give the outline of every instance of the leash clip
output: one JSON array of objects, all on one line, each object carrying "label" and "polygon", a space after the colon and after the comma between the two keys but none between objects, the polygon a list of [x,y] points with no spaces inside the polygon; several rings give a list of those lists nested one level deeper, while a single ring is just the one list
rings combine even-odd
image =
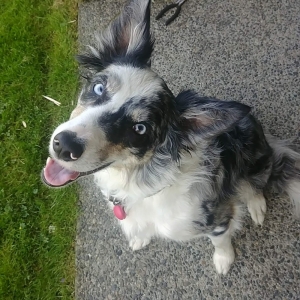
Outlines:
[{"label": "leash clip", "polygon": [[156,21],[157,20],[161,18],[170,10],[174,8],[176,8],[176,10],[174,14],[168,19],[167,20],[165,24],[167,26],[177,18],[180,13],[181,9],[181,7],[186,0],[177,0],[176,2],[168,5],[164,7],[156,17]]}]

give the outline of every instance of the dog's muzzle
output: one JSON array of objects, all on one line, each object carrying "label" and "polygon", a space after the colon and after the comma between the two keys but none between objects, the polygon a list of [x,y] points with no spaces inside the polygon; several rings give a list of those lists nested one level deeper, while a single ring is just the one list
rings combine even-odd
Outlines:
[{"label": "dog's muzzle", "polygon": [[43,182],[47,185],[51,187],[61,187],[71,183],[83,176],[90,175],[95,173],[107,167],[113,163],[111,162],[107,163],[93,170],[85,172],[80,172],[69,170],[66,168],[60,165],[57,161],[52,158],[48,157],[45,168],[42,170],[41,177]]},{"label": "dog's muzzle", "polygon": [[103,163],[99,162],[98,166],[92,170],[88,171],[84,170],[81,173],[77,166],[76,172],[75,170],[68,169],[68,164],[72,169],[72,165],[76,165],[76,161],[83,157],[86,149],[87,141],[83,138],[78,137],[77,132],[69,130],[63,130],[55,134],[50,143],[50,153],[52,157],[48,157],[46,164],[41,174],[42,181],[47,185],[51,187],[61,187],[73,182],[79,178],[83,176],[89,175],[99,171],[109,166],[113,162]]}]

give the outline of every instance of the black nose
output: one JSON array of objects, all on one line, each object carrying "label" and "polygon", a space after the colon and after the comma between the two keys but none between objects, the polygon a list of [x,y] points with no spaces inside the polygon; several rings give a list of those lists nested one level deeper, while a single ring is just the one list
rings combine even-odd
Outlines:
[{"label": "black nose", "polygon": [[84,142],[78,138],[77,137],[76,133],[71,131],[62,131],[54,137],[53,142],[53,148],[59,159],[61,159],[65,161],[72,161],[77,159],[83,154],[84,150]]}]

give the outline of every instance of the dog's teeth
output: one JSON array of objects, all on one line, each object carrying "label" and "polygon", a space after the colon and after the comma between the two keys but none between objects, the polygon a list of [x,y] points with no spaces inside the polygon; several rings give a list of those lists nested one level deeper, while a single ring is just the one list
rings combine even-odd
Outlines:
[{"label": "dog's teeth", "polygon": [[46,164],[48,164],[51,159],[49,156],[46,161]]},{"label": "dog's teeth", "polygon": [[79,159],[76,157],[75,158],[71,152],[70,155],[71,159],[75,160]]}]

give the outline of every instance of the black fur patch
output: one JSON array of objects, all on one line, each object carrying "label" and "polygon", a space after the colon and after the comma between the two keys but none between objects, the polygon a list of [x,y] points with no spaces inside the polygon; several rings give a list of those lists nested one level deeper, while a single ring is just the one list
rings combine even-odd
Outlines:
[{"label": "black fur patch", "polygon": [[[164,121],[167,119],[162,108],[164,101],[162,101],[163,94],[162,94],[152,101],[148,101],[147,99],[135,99],[137,98],[129,99],[117,112],[111,113],[106,113],[99,118],[98,123],[105,133],[108,141],[116,145],[122,145],[131,149],[132,153],[139,157],[143,157],[147,151],[154,148],[161,143],[162,143],[166,136],[167,132],[167,123]],[[149,116],[144,120],[138,121],[134,120],[131,114],[135,108],[147,110]],[[135,132],[132,127],[136,124],[141,124],[145,125],[147,129],[145,134],[141,135]]]},{"label": "black fur patch", "polygon": [[[253,189],[262,194],[271,174],[273,151],[265,139],[261,125],[253,116],[246,114],[245,116],[237,118],[234,123],[228,122],[226,127],[224,122],[223,132],[210,136],[211,145],[206,149],[208,158],[215,156],[214,161],[206,161],[203,165],[211,175],[210,177],[211,187],[215,194],[215,198],[202,202],[201,209],[205,216],[204,220],[195,221],[201,228],[198,229],[203,232],[203,226],[205,227],[205,231],[214,236],[223,234],[227,229],[234,213],[231,202],[232,196],[236,195],[236,190],[241,180],[249,182]],[[212,110],[219,109],[228,109],[227,104],[217,104],[214,99]],[[198,99],[198,103],[194,101],[191,105],[199,105],[199,103],[206,103],[212,101],[209,99]],[[188,104],[181,104],[186,107],[181,108],[183,115],[188,113]],[[193,134],[201,136],[203,132],[192,129]],[[224,231],[214,232],[214,228],[219,227],[224,227]],[[194,126],[186,123],[186,130],[189,131],[188,126]],[[201,106],[199,106],[199,115],[201,112]],[[224,113],[220,112],[221,117]]]},{"label": "black fur patch", "polygon": [[[271,165],[272,150],[263,136],[263,132],[260,124],[255,120],[253,116],[249,115],[245,119],[241,121],[231,130],[216,137],[213,147],[217,147],[221,150],[220,154],[221,162],[225,170],[225,174],[222,186],[221,194],[223,198],[230,197],[235,191],[234,189],[238,180],[243,179],[249,181],[253,188],[260,190],[266,185],[268,177],[267,172]],[[260,176],[261,173],[264,176]]]},{"label": "black fur patch", "polygon": [[250,113],[251,108],[250,107],[240,103],[232,101],[222,101],[207,97],[201,97],[195,91],[188,90],[180,93],[176,98],[176,107],[181,117],[181,128],[183,132],[185,132],[187,139],[191,144],[197,135],[203,138],[211,138],[212,136],[216,136],[231,129],[241,120]]},{"label": "black fur patch", "polygon": [[214,218],[213,208],[209,206],[215,201],[204,201],[202,204],[202,208],[205,213],[206,217],[205,225],[207,226],[211,226],[214,222],[215,216]]},{"label": "black fur patch", "polygon": [[100,126],[104,131],[106,135],[107,140],[113,144],[118,145],[122,145],[125,147],[134,148],[138,148],[137,156],[142,157],[151,146],[151,141],[149,137],[151,136],[150,131],[149,133],[150,128],[145,124],[147,128],[146,134],[140,135],[134,132],[133,127],[135,123],[131,116],[127,114],[126,109],[126,105],[123,105],[117,112],[113,113],[107,113],[99,118],[98,122]]}]

